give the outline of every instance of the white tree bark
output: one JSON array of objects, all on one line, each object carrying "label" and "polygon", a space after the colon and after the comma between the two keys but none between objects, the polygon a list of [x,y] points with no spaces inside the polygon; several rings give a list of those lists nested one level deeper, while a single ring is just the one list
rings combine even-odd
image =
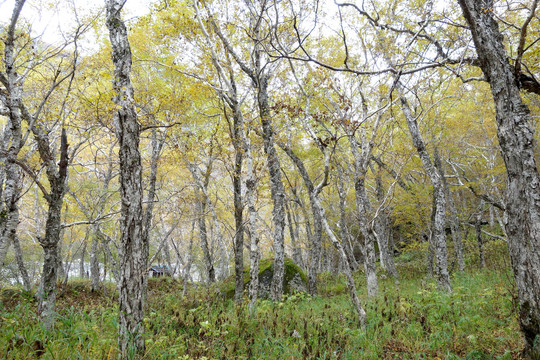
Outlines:
[{"label": "white tree bark", "polygon": [[[242,70],[252,81],[253,86],[256,92],[256,96],[262,130],[263,146],[267,161],[267,166],[270,178],[270,186],[271,196],[274,206],[272,214],[274,229],[273,243],[274,259],[273,277],[271,285],[271,298],[276,301],[281,300],[283,293],[284,267],[284,254],[285,210],[285,192],[281,177],[281,171],[280,162],[275,148],[274,131],[269,103],[268,85],[272,74],[271,64],[263,64],[261,40],[262,40],[261,28],[263,12],[259,13],[254,8],[249,9],[251,16],[250,20],[249,35],[253,41],[252,58],[253,63],[251,67],[247,65],[233,48],[212,17],[210,21],[215,32],[222,42],[227,52],[231,55]],[[249,8],[253,5],[248,3]]]},{"label": "white tree bark", "polygon": [[22,85],[17,72],[15,35],[16,25],[25,2],[24,0],[17,0],[14,5],[13,12],[4,42],[4,65],[6,73],[0,73],[0,79],[7,92],[1,96],[8,110],[8,121],[3,139],[2,149],[6,153],[0,157],[4,165],[4,187],[0,207],[0,266],[2,266],[9,247],[15,239],[19,216],[18,201],[22,184],[19,166],[16,163],[17,157],[23,145],[21,125]]},{"label": "white tree bark", "polygon": [[200,171],[199,167],[195,164],[191,163],[187,165],[195,181],[197,187],[196,190],[196,197],[198,200],[198,218],[199,234],[207,275],[208,285],[216,282],[216,277],[213,259],[208,241],[208,234],[206,222],[206,211],[207,207],[212,205],[211,201],[208,196],[207,190],[211,171],[212,155],[210,154],[204,178]]},{"label": "white tree bark", "polygon": [[401,95],[401,107],[406,119],[413,144],[417,151],[422,162],[424,168],[430,178],[433,185],[434,209],[433,217],[432,241],[435,251],[437,269],[436,273],[439,287],[445,291],[452,291],[448,269],[448,253],[446,243],[446,235],[445,231],[446,221],[446,200],[441,175],[435,168],[427,151],[415,118],[406,99]]},{"label": "white tree bark", "polygon": [[[517,75],[510,65],[503,41],[503,37],[494,18],[493,12],[494,0],[475,1],[471,0],[458,0],[466,20],[470,28],[482,70],[490,85],[495,104],[498,137],[507,172],[506,213],[506,230],[510,255],[515,278],[519,305],[519,323],[526,342],[525,354],[533,358],[540,358],[540,348],[538,344],[540,332],[540,271],[540,177],[535,158],[535,137],[529,109],[521,98]],[[536,10],[537,0],[531,9]],[[515,70],[520,66],[519,61]]]},{"label": "white tree bark", "polygon": [[121,207],[121,243],[119,251],[119,266],[121,274],[119,284],[119,345],[121,356],[125,359],[133,350],[140,354],[144,349],[144,341],[143,336],[145,329],[143,321],[146,299],[146,286],[148,251],[147,239],[144,235],[143,224],[143,205],[142,168],[139,147],[139,135],[140,129],[134,102],[134,93],[130,78],[131,66],[131,50],[127,35],[127,28],[119,16],[125,1],[121,0],[106,0],[106,22],[112,49],[112,59],[114,66],[114,75],[113,86],[116,93],[114,100],[117,105],[117,110],[114,115],[117,136],[119,140]]},{"label": "white tree bark", "polygon": [[[378,292],[378,282],[376,268],[376,258],[375,245],[376,238],[373,227],[369,222],[372,210],[370,202],[366,191],[365,182],[366,176],[371,155],[372,146],[363,139],[364,147],[359,143],[353,131],[348,131],[348,136],[351,152],[354,158],[355,184],[355,194],[357,218],[363,238],[364,266],[366,274],[368,296],[373,297],[377,296]],[[362,153],[358,150],[361,149]]]},{"label": "white tree bark", "polygon": [[461,227],[457,211],[451,191],[445,176],[445,172],[443,166],[437,147],[434,148],[434,164],[437,170],[439,171],[445,195],[447,200],[447,204],[450,215],[450,223],[453,242],[459,271],[464,273],[465,269],[465,264],[463,252],[463,245],[462,240]]},{"label": "white tree bark", "polygon": [[257,212],[255,199],[256,195],[256,186],[257,182],[253,162],[251,147],[251,142],[248,134],[246,134],[244,143],[246,151],[245,155],[247,171],[246,186],[246,195],[248,210],[250,238],[250,273],[249,296],[251,300],[250,305],[251,309],[253,309],[257,299],[259,283],[259,262],[260,258],[259,237],[257,219],[258,214]]}]

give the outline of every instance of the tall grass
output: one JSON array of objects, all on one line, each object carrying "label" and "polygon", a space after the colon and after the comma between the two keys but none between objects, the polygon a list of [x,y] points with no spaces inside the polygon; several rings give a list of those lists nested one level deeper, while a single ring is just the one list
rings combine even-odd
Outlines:
[{"label": "tall grass", "polygon": [[[287,295],[281,303],[259,300],[254,311],[248,311],[247,301],[239,306],[225,299],[214,290],[192,289],[181,299],[181,285],[170,279],[151,281],[145,324],[146,330],[144,359],[462,359],[516,359],[522,346],[513,299],[511,278],[505,269],[473,270],[463,275],[454,275],[452,280],[454,291],[450,294],[439,292],[434,282],[423,278],[406,276],[398,287],[389,279],[380,280],[380,296],[374,299],[366,299],[363,274],[356,274],[360,295],[368,313],[367,332],[360,330],[346,291],[345,281],[341,276],[321,275],[320,296],[312,297],[302,293]],[[31,298],[15,295],[3,296],[0,308],[0,359],[112,359],[117,357],[117,310],[112,291],[94,295],[81,282],[69,285],[59,303],[59,312],[55,328],[49,331],[41,327],[35,312],[35,304]]]}]

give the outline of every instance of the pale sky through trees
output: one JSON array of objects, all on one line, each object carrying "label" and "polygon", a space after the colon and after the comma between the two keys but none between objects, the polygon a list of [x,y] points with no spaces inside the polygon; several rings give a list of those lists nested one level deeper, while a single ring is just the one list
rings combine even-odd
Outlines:
[{"label": "pale sky through trees", "polygon": [[[62,32],[69,32],[74,27],[75,21],[73,17],[73,3],[75,6],[79,17],[85,17],[91,14],[96,14],[104,9],[104,5],[103,1],[80,0],[55,0],[49,1],[39,0],[31,1],[26,2],[21,15],[21,18],[31,23],[34,34],[43,34],[43,40],[49,43],[54,43],[62,40]],[[123,11],[125,19],[128,21],[132,19],[143,15],[147,13],[151,0],[128,0]],[[0,24],[5,25],[8,23],[13,11],[14,0],[0,0]]]}]

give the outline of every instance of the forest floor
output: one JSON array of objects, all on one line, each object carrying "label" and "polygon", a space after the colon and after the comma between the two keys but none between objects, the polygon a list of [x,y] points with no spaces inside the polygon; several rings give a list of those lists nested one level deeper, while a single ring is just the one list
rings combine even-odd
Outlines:
[{"label": "forest floor", "polygon": [[[380,296],[369,300],[365,294],[365,280],[361,272],[356,274],[358,290],[368,315],[367,331],[361,331],[348,295],[344,276],[321,274],[319,285],[319,295],[314,297],[301,293],[286,296],[279,304],[261,299],[253,311],[249,312],[247,300],[240,306],[217,295],[215,289],[190,288],[182,299],[180,282],[169,278],[151,279],[149,286],[144,359],[518,359],[523,345],[518,325],[512,278],[507,267],[491,266],[487,269],[478,269],[475,264],[468,264],[469,270],[464,274],[454,273],[452,277],[453,292],[449,294],[438,291],[434,281],[426,279],[420,263],[405,255],[397,259],[401,278],[398,286],[392,279],[380,279]],[[45,330],[39,325],[34,298],[14,289],[2,289],[0,303],[0,359],[117,359],[117,312],[116,295],[112,285],[97,293],[90,292],[90,282],[80,280],[70,282],[59,291],[57,324],[53,330]]]}]

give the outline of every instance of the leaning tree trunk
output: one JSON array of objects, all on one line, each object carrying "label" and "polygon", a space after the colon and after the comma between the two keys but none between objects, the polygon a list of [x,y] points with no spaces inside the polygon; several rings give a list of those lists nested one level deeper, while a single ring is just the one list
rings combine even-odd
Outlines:
[{"label": "leaning tree trunk", "polygon": [[113,85],[116,93],[115,102],[117,106],[117,110],[114,115],[117,136],[119,140],[120,175],[121,205],[121,242],[119,252],[119,267],[121,272],[119,284],[119,347],[122,357],[126,358],[132,351],[140,353],[144,350],[144,341],[143,336],[145,327],[143,322],[146,297],[146,286],[148,251],[147,240],[143,233],[143,205],[142,168],[139,147],[139,136],[140,128],[134,102],[134,93],[130,78],[131,64],[131,50],[127,35],[127,29],[120,16],[120,12],[125,2],[121,0],[106,0],[107,23],[112,50],[112,60],[115,68]]},{"label": "leaning tree trunk", "polygon": [[526,342],[525,354],[533,358],[540,358],[540,346],[534,344],[539,341],[540,327],[540,264],[540,179],[534,153],[535,139],[529,108],[523,102],[520,95],[519,80],[516,73],[509,63],[509,59],[503,43],[503,37],[493,16],[493,0],[474,1],[470,0],[458,0],[473,37],[481,68],[490,85],[495,104],[498,138],[507,172],[506,211],[506,230],[510,255],[515,279],[520,310],[519,315],[520,326]]},{"label": "leaning tree trunk", "polygon": [[434,247],[437,267],[436,271],[439,287],[445,291],[451,291],[450,279],[448,269],[448,253],[446,243],[446,235],[445,231],[446,221],[446,200],[441,175],[436,169],[431,160],[427,151],[415,118],[412,113],[407,101],[402,95],[401,100],[401,106],[406,119],[414,147],[416,148],[425,170],[430,178],[433,185],[434,208],[432,236],[432,243]]},{"label": "leaning tree trunk", "polygon": [[366,313],[361,304],[357,295],[356,287],[349,262],[348,261],[347,256],[342,245],[336,237],[327,220],[322,206],[317,196],[314,197],[316,210],[320,215],[324,229],[341,258],[344,264],[344,272],[347,279],[347,284],[350,296],[356,311],[360,327],[364,330],[366,329],[366,320],[367,318]]},{"label": "leaning tree trunk", "polygon": [[[278,142],[279,145],[294,163],[299,173],[304,180],[304,184],[309,193],[310,202],[314,214],[319,220],[321,226],[327,234],[338,253],[344,265],[344,272],[347,278],[347,284],[350,296],[357,313],[359,324],[364,330],[366,326],[366,315],[365,311],[361,305],[357,294],[356,287],[349,262],[345,251],[341,243],[335,235],[329,224],[325,214],[325,211],[320,202],[319,195],[324,187],[328,185],[329,163],[329,155],[327,151],[323,146],[321,149],[325,158],[324,177],[321,183],[315,187],[302,160],[298,157],[290,147]],[[319,266],[318,261],[316,265]]]},{"label": "leaning tree trunk", "polygon": [[308,271],[308,291],[311,295],[315,295],[317,291],[316,284],[318,270],[319,270],[322,247],[322,240],[323,224],[320,212],[316,208],[315,203],[317,194],[315,194],[316,189],[303,162],[294,152],[291,148],[282,143],[278,142],[278,144],[287,155],[288,155],[295,165],[302,178],[308,193],[313,214],[314,224],[314,235],[313,233],[309,255],[310,255],[310,261]]}]

